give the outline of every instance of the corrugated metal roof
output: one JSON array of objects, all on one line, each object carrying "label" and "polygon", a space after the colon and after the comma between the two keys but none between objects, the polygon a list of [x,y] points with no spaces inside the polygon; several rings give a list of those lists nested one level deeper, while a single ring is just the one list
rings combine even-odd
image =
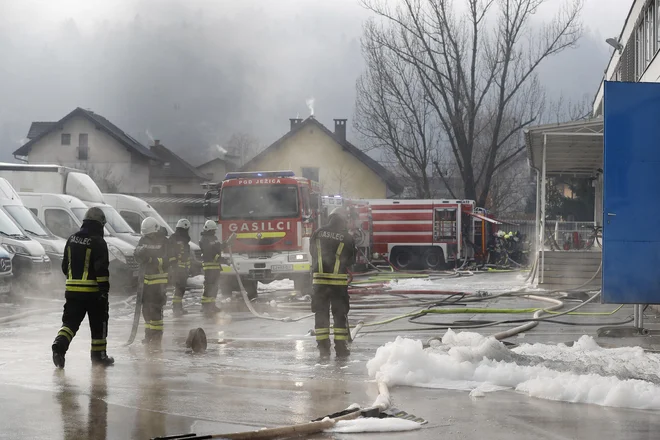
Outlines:
[{"label": "corrugated metal roof", "polygon": [[[161,204],[176,204],[199,205],[204,204],[205,200],[203,195],[181,195],[167,194],[165,195],[136,195],[146,202],[152,205]],[[210,200],[210,204],[217,204],[219,199],[214,198]]]}]

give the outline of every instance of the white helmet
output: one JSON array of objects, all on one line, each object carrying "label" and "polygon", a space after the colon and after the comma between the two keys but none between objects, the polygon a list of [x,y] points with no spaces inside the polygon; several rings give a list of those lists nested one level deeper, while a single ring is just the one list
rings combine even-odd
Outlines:
[{"label": "white helmet", "polygon": [[189,229],[191,225],[190,221],[187,219],[184,218],[177,221],[176,228],[181,228],[186,230],[190,230]]},{"label": "white helmet", "polygon": [[211,220],[207,220],[204,225],[203,227],[203,231],[213,231],[217,230],[217,224],[215,221]]},{"label": "white helmet", "polygon": [[143,220],[141,227],[141,235],[147,235],[151,234],[156,233],[160,230],[160,225],[156,219],[152,217],[148,217]]}]

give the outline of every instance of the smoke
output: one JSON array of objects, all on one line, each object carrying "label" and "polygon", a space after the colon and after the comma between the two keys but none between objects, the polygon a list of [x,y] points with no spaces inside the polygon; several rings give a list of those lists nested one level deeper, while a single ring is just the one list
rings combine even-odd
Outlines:
[{"label": "smoke", "polygon": [[310,112],[310,116],[314,116],[314,104],[315,100],[312,96],[311,98],[306,99],[306,104]]},{"label": "smoke", "polygon": [[148,129],[144,131],[146,132],[145,133],[148,138],[150,142],[150,145],[153,145],[155,142],[155,140],[151,133],[149,129]]},{"label": "smoke", "polygon": [[215,145],[216,152],[219,153],[219,157],[222,158],[229,152],[226,149],[219,145]]}]

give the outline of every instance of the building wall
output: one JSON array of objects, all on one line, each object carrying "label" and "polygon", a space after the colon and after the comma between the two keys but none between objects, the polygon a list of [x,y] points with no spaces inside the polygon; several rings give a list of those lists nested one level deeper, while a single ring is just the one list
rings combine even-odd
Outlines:
[{"label": "building wall", "polygon": [[[656,82],[660,81],[660,58],[658,54],[660,47],[660,29],[658,25],[660,14],[660,0],[633,0],[629,14],[619,36],[619,42],[625,49],[621,54],[615,49],[605,72],[604,79],[610,81],[629,81]],[[602,113],[602,108],[604,88],[604,84],[602,81],[593,103],[593,115],[598,115]],[[632,63],[630,67],[634,67],[634,79],[622,77],[622,69],[626,68],[625,63]],[[650,21],[649,28],[650,33],[644,32],[647,20]],[[628,51],[634,51],[634,59],[630,58]],[[647,46],[647,40],[652,43]]]},{"label": "building wall", "polygon": [[204,183],[200,180],[194,179],[187,180],[177,179],[165,179],[159,178],[159,179],[150,179],[150,193],[154,193],[153,189],[155,186],[162,187],[160,193],[163,194],[203,194],[205,191],[200,184]]},{"label": "building wall", "polygon": [[327,195],[342,195],[347,197],[376,199],[387,197],[387,190],[385,182],[374,172],[354,156],[347,152],[329,136],[316,127],[307,127],[288,139],[278,148],[267,153],[252,164],[246,171],[291,170],[299,176],[303,176],[303,167],[319,168],[319,182],[322,186],[323,193]]},{"label": "building wall", "polygon": [[216,160],[209,163],[204,164],[198,168],[199,171],[209,176],[211,182],[219,182],[223,180],[225,176],[228,171],[226,162],[221,160]]},{"label": "building wall", "polygon": [[[33,145],[28,156],[28,163],[35,164],[60,164],[86,170],[102,188],[104,184],[114,185],[116,191],[128,193],[138,193],[147,192],[149,188],[149,161],[139,156],[134,154],[104,131],[96,129],[95,124],[83,117],[75,117],[65,123],[63,127],[55,130]],[[88,160],[78,160],[79,136],[82,132],[88,134]],[[62,145],[61,134],[71,134],[71,145]]]}]

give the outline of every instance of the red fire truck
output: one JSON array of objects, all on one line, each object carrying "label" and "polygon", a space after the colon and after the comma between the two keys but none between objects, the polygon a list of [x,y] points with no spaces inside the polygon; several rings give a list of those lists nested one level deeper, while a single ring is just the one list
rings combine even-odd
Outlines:
[{"label": "red fire truck", "polygon": [[[250,297],[257,296],[257,282],[269,283],[275,280],[292,279],[297,290],[304,291],[311,289],[309,239],[320,223],[320,185],[308,179],[295,176],[292,171],[266,171],[262,172],[229,172],[223,181],[216,185],[219,196],[218,219],[220,239],[236,232],[236,238],[232,247],[233,258],[242,281]],[[223,285],[237,290],[234,270],[223,265]]]},{"label": "red fire truck", "polygon": [[349,231],[353,237],[358,251],[355,270],[364,270],[370,262],[372,253],[373,233],[373,226],[371,208],[368,202],[364,200],[347,199],[340,196],[322,196],[322,215],[325,219],[332,211],[335,207],[344,207],[348,213],[348,227]]},{"label": "red fire truck", "polygon": [[478,253],[486,251],[489,229],[485,224],[498,223],[491,219],[470,200],[399,200],[381,199],[368,201],[371,207],[373,220],[373,251],[375,260],[388,259],[390,263],[401,269],[428,269],[435,270],[444,268],[447,263],[463,261],[475,258],[475,249]]}]

